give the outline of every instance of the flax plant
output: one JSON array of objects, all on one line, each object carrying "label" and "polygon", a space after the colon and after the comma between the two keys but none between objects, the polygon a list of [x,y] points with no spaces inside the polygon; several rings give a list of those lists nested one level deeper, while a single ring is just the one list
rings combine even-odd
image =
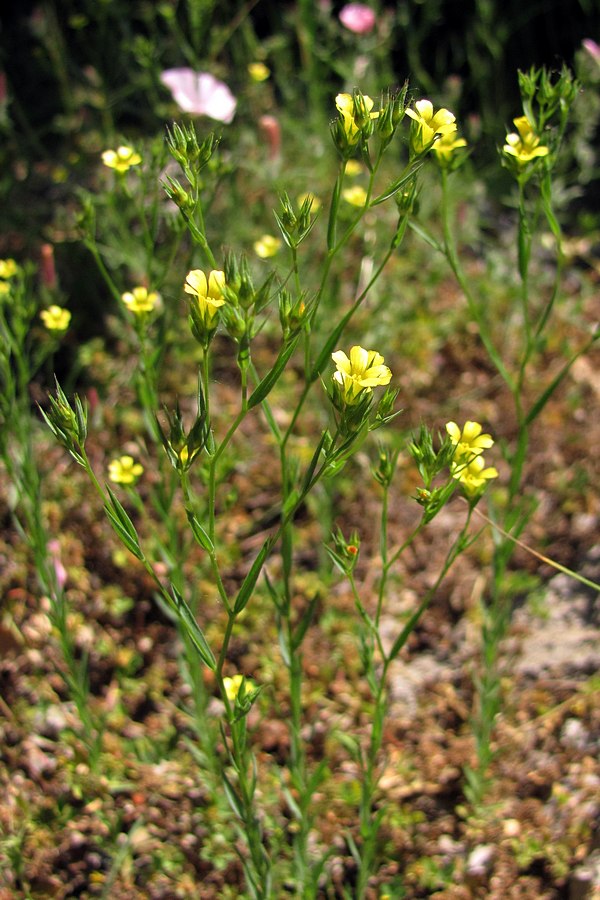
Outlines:
[{"label": "flax plant", "polygon": [[49,616],[62,658],[61,674],[70,697],[75,704],[81,728],[80,737],[85,747],[86,762],[92,770],[97,767],[101,748],[102,726],[90,703],[86,655],[80,657],[69,618],[69,608],[65,587],[66,577],[43,512],[43,470],[35,451],[36,437],[39,425],[33,413],[29,387],[33,379],[50,361],[70,323],[71,312],[55,302],[41,309],[40,297],[59,300],[58,290],[45,289],[43,285],[35,289],[32,266],[21,267],[10,259],[0,261],[0,458],[12,486],[11,513],[18,533],[31,554],[40,587],[49,602]]},{"label": "flax plant", "polygon": [[[139,345],[139,403],[145,413],[147,438],[163,452],[160,484],[169,484],[160,503],[150,496],[150,508],[167,530],[166,542],[155,534],[138,484],[143,465],[127,454],[114,460],[109,473],[117,491],[93,470],[87,450],[87,412],[77,397],[72,404],[59,386],[46,415],[51,430],[94,483],[114,532],[152,578],[158,600],[174,619],[182,637],[196,703],[196,720],[211,771],[225,791],[243,847],[240,851],[249,896],[263,900],[279,895],[284,880],[297,897],[317,898],[329,853],[314,852],[310,840],[315,826],[315,795],[327,773],[327,762],[311,765],[304,735],[303,652],[305,639],[317,618],[319,595],[308,596],[303,610],[296,607],[297,513],[314,490],[336,477],[373,431],[387,425],[396,416],[392,369],[378,350],[346,343],[346,330],[402,241],[409,225],[445,254],[468,299],[485,343],[510,387],[523,386],[524,372],[535,350],[532,327],[516,377],[502,361],[461,267],[450,221],[449,176],[465,150],[453,114],[422,99],[406,110],[406,85],[398,95],[385,95],[379,104],[360,92],[338,94],[331,134],[339,161],[328,209],[324,256],[315,281],[315,259],[307,240],[314,228],[316,212],[311,194],[296,204],[283,192],[275,217],[289,259],[284,273],[271,269],[258,285],[246,256],[214,247],[207,170],[218,171],[218,141],[213,134],[200,141],[193,125],[173,125],[167,136],[168,151],[180,168],[180,175],[166,174],[162,185],[178,211],[194,250],[179,278],[179,295],[187,305],[189,329],[200,350],[195,411],[189,422],[179,406],[159,412],[161,331],[153,329],[159,315],[157,290],[166,277],[150,267],[151,244],[144,246],[147,282],[119,291],[89,227],[86,240],[123,312],[129,316]],[[365,897],[377,864],[378,834],[385,807],[379,784],[389,671],[453,563],[473,542],[472,513],[497,469],[484,463],[483,454],[494,442],[478,422],[450,423],[437,451],[430,431],[424,427],[408,447],[423,481],[414,498],[424,509],[419,523],[398,548],[389,546],[389,515],[397,453],[382,449],[374,474],[383,494],[380,527],[381,572],[374,609],[361,595],[355,572],[361,541],[338,530],[328,554],[349,581],[360,624],[361,661],[373,701],[373,726],[366,746],[347,738],[361,781],[357,836],[347,838],[358,868],[357,897]],[[261,686],[231,667],[231,647],[243,613],[264,582],[272,605],[282,663],[287,673],[290,749],[283,791],[292,821],[289,858],[276,862],[275,842],[266,809],[259,803],[259,776],[249,728],[249,712],[260,704]],[[271,528],[235,589],[227,572],[228,544],[220,511],[232,451],[240,445],[245,421],[260,414],[275,448],[281,495]],[[447,551],[436,580],[387,649],[380,633],[391,574],[402,556],[459,488],[464,493],[469,512]],[[372,272],[345,311],[335,310],[330,298],[335,280],[347,262],[345,251],[369,210],[394,199],[397,217],[386,247],[376,248]],[[414,218],[418,171],[434,155],[442,172],[444,241],[438,243]],[[184,570],[192,541],[197,545],[225,620],[219,646],[210,646],[199,618],[203,607]],[[216,333],[225,334],[238,370],[237,410],[225,422],[218,414],[212,373]],[[406,163],[391,183],[382,184],[382,161],[406,115],[410,121]],[[255,337],[265,325],[277,301],[281,341],[270,366],[255,363]],[[369,173],[367,184],[348,220],[341,215],[348,170],[359,157]],[[302,377],[283,418],[276,414],[271,395],[281,398],[284,374],[294,360]],[[217,730],[208,723],[201,667],[209,668],[223,710]],[[309,431],[308,413],[319,409],[320,433],[304,460],[295,450],[297,439]],[[189,529],[183,538],[169,528],[169,508],[178,493]],[[520,153],[519,139],[526,142],[534,160],[544,159],[529,131],[507,144]],[[521,421],[528,427],[550,395],[544,395]],[[514,453],[513,470],[523,465],[525,440]],[[206,736],[217,734],[220,746],[208,752]],[[129,500],[127,509],[116,493],[124,490]],[[168,555],[167,569],[157,564]],[[505,546],[502,566],[509,562]]]},{"label": "flax plant", "polygon": [[[347,540],[339,528],[334,537],[334,546],[327,549],[335,564],[348,580],[360,622],[359,634],[361,663],[372,697],[373,707],[370,733],[366,746],[346,734],[342,739],[357,765],[360,776],[360,790],[358,843],[350,834],[347,839],[358,870],[354,896],[360,900],[366,896],[370,878],[376,869],[379,830],[387,809],[379,788],[385,719],[388,711],[387,687],[390,667],[397,658],[431,602],[456,559],[477,539],[479,532],[471,533],[471,523],[473,511],[484,493],[487,482],[498,474],[494,467],[484,468],[482,450],[494,444],[490,435],[482,435],[479,423],[467,422],[462,430],[453,422],[447,425],[448,434],[436,451],[432,433],[423,425],[408,447],[422,480],[422,485],[416,489],[414,498],[423,509],[420,520],[399,547],[391,548],[389,544],[388,527],[390,506],[395,500],[392,489],[399,453],[380,445],[378,461],[373,470],[373,477],[381,488],[381,509],[379,531],[379,547],[381,566],[375,610],[371,611],[361,595],[355,572],[360,550],[360,537],[356,531]],[[390,576],[402,556],[449,501],[459,485],[468,504],[467,514],[448,550],[433,585],[427,590],[391,645],[386,650],[381,628],[381,617],[384,612]],[[481,462],[475,475],[472,467],[477,461]]]},{"label": "flax plant", "polygon": [[[490,360],[506,386],[512,399],[517,431],[514,444],[506,446],[505,452],[510,471],[506,502],[491,507],[492,521],[500,527],[495,534],[490,596],[484,608],[482,673],[477,683],[479,708],[474,721],[478,766],[466,770],[468,799],[477,807],[482,801],[488,784],[487,775],[492,756],[491,741],[494,721],[501,708],[499,658],[499,647],[510,622],[511,608],[506,586],[506,573],[515,545],[534,509],[534,500],[524,489],[524,471],[531,427],[578,358],[590,349],[599,336],[598,330],[590,335],[533,397],[524,389],[537,378],[545,334],[561,290],[563,258],[561,229],[553,208],[552,181],[572,106],[576,98],[578,87],[568,69],[564,68],[555,78],[542,68],[518,73],[524,113],[514,119],[515,130],[507,135],[502,151],[502,163],[513,175],[517,188],[518,223],[516,241],[516,266],[520,283],[518,316],[520,340],[512,342],[511,353],[499,342],[487,301],[464,271],[457,244],[452,212],[451,176],[464,160],[462,148],[465,142],[448,145],[446,135],[432,146],[441,175],[443,241],[439,241],[419,224],[412,223],[416,232],[445,256],[468,304],[468,308]],[[545,224],[555,240],[555,267],[553,285],[542,300],[538,300],[539,290],[532,282],[531,265],[533,242]]]}]

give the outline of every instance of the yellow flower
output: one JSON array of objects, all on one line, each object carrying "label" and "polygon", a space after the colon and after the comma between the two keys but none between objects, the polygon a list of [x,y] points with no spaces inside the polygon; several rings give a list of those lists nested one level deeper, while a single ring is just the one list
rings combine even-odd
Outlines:
[{"label": "yellow flower", "polygon": [[198,306],[199,312],[205,328],[210,329],[216,327],[216,321],[219,307],[223,306],[225,302],[222,291],[225,281],[225,275],[223,271],[214,270],[209,273],[208,281],[203,271],[196,269],[188,273],[184,287],[184,291],[193,296]]},{"label": "yellow flower", "polygon": [[0,259],[0,279],[9,279],[15,276],[19,270],[18,266],[14,259],[11,258],[7,259]]},{"label": "yellow flower", "polygon": [[133,457],[128,455],[124,455],[119,458],[111,461],[108,468],[109,479],[115,483],[129,485],[134,484],[142,474],[144,470],[142,465],[134,461]]},{"label": "yellow flower", "polygon": [[356,207],[364,208],[367,198],[367,192],[361,185],[355,185],[342,191],[342,198],[350,204]]},{"label": "yellow flower", "polygon": [[271,73],[269,68],[263,62],[253,62],[248,65],[248,72],[252,81],[259,83],[268,79]]},{"label": "yellow flower", "polygon": [[436,135],[444,136],[454,133],[457,129],[454,114],[442,107],[436,113],[430,100],[424,99],[415,103],[416,110],[406,108],[406,114],[413,119],[416,124],[411,127],[410,143],[413,154],[418,156],[430,148]]},{"label": "yellow flower", "polygon": [[549,147],[540,144],[540,138],[535,132],[531,123],[525,115],[514,119],[513,121],[519,133],[511,133],[506,136],[506,142],[503,148],[503,152],[509,156],[514,157],[519,165],[524,165],[536,158],[546,156],[549,152]]},{"label": "yellow flower", "polygon": [[378,385],[387,385],[391,379],[391,370],[383,364],[385,359],[374,350],[366,350],[357,345],[351,348],[349,359],[341,349],[333,353],[332,358],[336,365],[337,369],[333,376],[334,380],[340,385],[343,391],[345,401],[350,405],[356,402],[362,392]]},{"label": "yellow flower", "polygon": [[54,332],[63,332],[67,330],[71,319],[71,312],[56,305],[51,305],[49,308],[40,312],[40,317],[48,330]]},{"label": "yellow flower", "polygon": [[[237,674],[232,677],[223,677],[223,684],[227,698],[231,702],[235,702],[244,678],[243,674]],[[254,685],[252,681],[246,678],[245,681],[245,685],[246,691],[250,691],[254,689]]]},{"label": "yellow flower", "polygon": [[[341,93],[336,96],[336,106],[340,114],[344,132],[349,146],[357,144],[360,137],[361,131],[361,125],[356,121],[355,114],[355,105],[354,98],[351,94],[345,93]],[[372,112],[372,108],[374,104],[373,100],[367,95],[361,95],[364,103],[365,112],[373,119],[379,117],[379,112]]]},{"label": "yellow flower", "polygon": [[130,292],[123,293],[121,299],[129,311],[139,316],[150,312],[154,309],[159,298],[158,293],[154,291],[149,292],[147,288],[143,286],[137,286]]},{"label": "yellow flower", "polygon": [[0,280],[0,297],[8,295],[10,291],[10,286],[9,282]]},{"label": "yellow flower", "polygon": [[479,492],[486,484],[488,480],[498,477],[498,473],[495,467],[484,468],[485,464],[484,459],[482,455],[477,455],[469,462],[453,462],[451,466],[451,475],[460,482],[468,496],[473,496]]},{"label": "yellow flower", "polygon": [[140,164],[142,160],[140,155],[130,147],[126,146],[121,146],[116,150],[107,150],[102,153],[102,161],[107,167],[111,168],[120,173],[124,173],[128,171],[130,167]]},{"label": "yellow flower", "polygon": [[437,156],[439,163],[443,165],[448,164],[455,150],[467,146],[467,141],[463,138],[457,138],[454,133],[448,133],[440,136],[433,145],[432,149]]},{"label": "yellow flower", "polygon": [[356,177],[362,174],[364,170],[364,168],[358,160],[349,160],[346,165],[345,172],[347,176],[352,177]]},{"label": "yellow flower", "polygon": [[266,234],[254,243],[253,247],[255,252],[260,258],[265,259],[274,256],[278,251],[281,245],[281,240],[273,235]]},{"label": "yellow flower", "polygon": [[482,434],[482,425],[473,421],[467,421],[461,430],[455,422],[448,422],[446,425],[446,430],[455,448],[453,458],[455,463],[462,462],[468,463],[472,458],[482,454],[484,450],[493,446],[494,442],[490,434]]}]

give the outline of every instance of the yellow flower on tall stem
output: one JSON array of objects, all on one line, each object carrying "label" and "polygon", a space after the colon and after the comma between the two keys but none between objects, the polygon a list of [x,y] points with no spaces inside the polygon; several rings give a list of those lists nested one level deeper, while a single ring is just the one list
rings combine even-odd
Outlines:
[{"label": "yellow flower on tall stem", "polygon": [[248,64],[248,72],[252,81],[258,83],[266,81],[270,76],[270,69],[262,62],[259,61]]},{"label": "yellow flower on tall stem", "polygon": [[140,164],[142,160],[141,156],[131,147],[122,145],[115,150],[110,149],[102,152],[102,160],[105,165],[121,174],[125,173],[133,166]]},{"label": "yellow flower on tall stem", "polygon": [[354,185],[350,187],[343,189],[341,193],[342,198],[349,204],[358,208],[363,208],[367,200],[367,191],[360,185]]},{"label": "yellow flower on tall stem", "polygon": [[184,291],[192,296],[197,304],[201,319],[206,329],[210,330],[216,327],[218,315],[218,309],[225,304],[222,290],[225,283],[225,275],[223,271],[214,270],[209,273],[208,279],[202,270],[196,269],[188,273],[184,287]]},{"label": "yellow flower on tall stem", "polygon": [[467,462],[472,458],[482,454],[484,450],[493,446],[494,442],[490,434],[482,434],[482,425],[474,421],[467,421],[462,429],[454,422],[448,422],[446,425],[446,430],[455,448],[453,459],[455,463],[460,461]]},{"label": "yellow flower on tall stem", "polygon": [[118,484],[131,485],[137,481],[144,471],[143,467],[140,463],[136,463],[131,455],[124,455],[119,458],[111,461],[108,468],[109,479],[113,482]]},{"label": "yellow flower on tall stem", "polygon": [[435,153],[438,163],[442,166],[446,166],[450,163],[455,151],[460,148],[467,146],[467,141],[463,138],[456,137],[456,133],[454,132],[448,134],[440,135],[433,145],[431,150]]},{"label": "yellow flower on tall stem", "polygon": [[[356,112],[356,105],[354,97],[350,94],[346,93],[341,93],[336,96],[336,107],[339,112],[345,136],[349,146],[352,146],[358,143],[362,130],[361,123],[357,121]],[[372,119],[379,117],[379,112],[372,112],[374,102],[368,95],[360,95],[364,108],[365,114]]]},{"label": "yellow flower on tall stem", "polygon": [[0,279],[9,279],[15,276],[19,270],[18,266],[14,259],[10,258],[6,259],[0,259]]},{"label": "yellow flower on tall stem", "polygon": [[[231,677],[223,677],[223,684],[227,698],[231,702],[235,702],[245,677],[243,675],[238,673]],[[254,690],[255,685],[251,680],[246,678],[245,681],[245,685],[246,691],[250,690]]]},{"label": "yellow flower on tall stem", "polygon": [[436,113],[430,100],[425,99],[415,102],[415,109],[406,108],[406,115],[413,119],[414,124],[411,128],[410,139],[411,150],[414,156],[419,156],[430,149],[436,135],[445,136],[455,133],[457,128],[454,114],[445,108],[441,108]]},{"label": "yellow flower on tall stem", "polygon": [[132,291],[123,293],[121,299],[128,310],[136,315],[140,316],[152,311],[155,307],[158,301],[159,297],[158,293],[154,291],[149,292],[147,288],[143,286],[137,286],[132,289]]},{"label": "yellow flower on tall stem", "polygon": [[332,358],[336,365],[337,369],[333,376],[334,380],[342,389],[345,401],[349,405],[356,403],[359,397],[364,391],[369,390],[376,386],[389,384],[392,374],[389,368],[383,364],[385,359],[377,352],[373,350],[367,350],[357,345],[351,348],[349,358],[343,351],[339,350],[332,353]]},{"label": "yellow flower on tall stem", "polygon": [[275,236],[267,234],[265,234],[253,244],[253,248],[256,255],[263,259],[269,258],[275,255],[281,247],[281,240]]},{"label": "yellow flower on tall stem", "polygon": [[46,328],[52,332],[63,332],[67,330],[71,319],[71,315],[70,311],[57,305],[51,305],[49,308],[41,311],[40,316]]},{"label": "yellow flower on tall stem", "polygon": [[479,493],[486,484],[488,480],[498,477],[498,473],[495,467],[489,467],[485,468],[485,462],[482,455],[477,455],[469,462],[453,462],[451,466],[451,471],[452,477],[458,480],[469,497],[472,497]]},{"label": "yellow flower on tall stem", "polygon": [[546,156],[549,152],[549,148],[540,143],[540,138],[536,133],[532,124],[525,115],[512,120],[517,128],[518,133],[511,133],[506,136],[506,142],[503,148],[503,152],[508,156],[515,159],[520,166],[523,166],[535,159]]}]

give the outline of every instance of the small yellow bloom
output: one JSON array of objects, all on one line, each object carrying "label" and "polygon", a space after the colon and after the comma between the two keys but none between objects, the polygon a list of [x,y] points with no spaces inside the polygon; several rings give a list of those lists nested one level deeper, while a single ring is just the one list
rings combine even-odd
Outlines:
[{"label": "small yellow bloom", "polygon": [[474,457],[482,454],[484,450],[493,446],[494,442],[490,434],[482,434],[482,425],[473,421],[467,421],[461,430],[455,422],[448,422],[446,425],[446,430],[455,448],[453,458],[455,463],[462,462],[468,462]]},{"label": "small yellow bloom", "polygon": [[51,305],[49,308],[40,312],[40,317],[48,330],[54,332],[63,332],[67,330],[71,319],[71,312],[56,305]]},{"label": "small yellow bloom", "polygon": [[273,235],[266,234],[254,243],[253,247],[255,252],[260,258],[265,259],[272,257],[277,253],[281,245],[281,240]]},{"label": "small yellow bloom", "polygon": [[460,482],[468,496],[473,496],[479,492],[486,484],[488,480],[498,477],[498,473],[495,467],[484,468],[485,464],[484,459],[482,455],[477,455],[469,462],[453,462],[451,466],[451,475]]},{"label": "small yellow bloom", "polygon": [[0,280],[0,297],[8,295],[10,292],[10,285],[8,281],[4,281]]},{"label": "small yellow bloom", "polygon": [[121,146],[116,150],[107,150],[102,153],[102,161],[107,167],[111,168],[120,173],[125,173],[133,166],[140,164],[142,160],[141,156],[130,147],[126,146]]},{"label": "small yellow bloom", "polygon": [[390,382],[392,373],[388,367],[384,365],[384,358],[374,350],[366,350],[357,345],[351,348],[349,357],[341,350],[332,353],[332,358],[336,365],[337,369],[332,378],[343,388],[345,402],[350,405],[356,402],[363,391],[370,390],[375,386],[386,385]]},{"label": "small yellow bloom", "polygon": [[[361,128],[355,117],[355,105],[353,95],[346,93],[341,93],[336,96],[336,107],[340,114],[343,127],[347,142],[351,146],[358,143],[360,136]],[[373,120],[379,116],[379,112],[371,112],[374,102],[368,95],[362,95],[365,110]]]},{"label": "small yellow bloom", "polygon": [[128,455],[124,455],[119,458],[111,461],[108,468],[109,479],[115,483],[129,485],[134,484],[142,474],[144,470],[142,465],[134,461],[133,457]]},{"label": "small yellow bloom", "polygon": [[156,291],[149,292],[147,288],[143,286],[138,286],[133,288],[131,292],[127,292],[123,293],[121,299],[128,310],[138,316],[151,312],[155,307],[160,297]]},{"label": "small yellow bloom", "polygon": [[525,115],[512,120],[517,128],[518,133],[511,133],[506,136],[506,142],[503,148],[504,153],[516,159],[519,165],[525,165],[534,159],[545,156],[549,153],[549,147],[540,144],[540,138],[535,132],[531,123]]},{"label": "small yellow bloom", "polygon": [[[224,689],[227,697],[230,702],[235,702],[244,679],[243,675],[238,673],[232,677],[224,677],[223,680]],[[250,691],[254,689],[254,685],[251,680],[246,678],[245,683],[246,692]]]},{"label": "small yellow bloom", "polygon": [[211,271],[207,280],[205,273],[201,270],[193,270],[188,273],[184,287],[184,291],[193,296],[198,306],[201,318],[205,327],[210,330],[216,327],[216,321],[218,317],[218,310],[225,302],[222,291],[225,281],[225,275],[223,271],[215,270]]},{"label": "small yellow bloom", "polygon": [[271,74],[269,69],[263,62],[253,62],[248,65],[248,72],[252,81],[259,83],[267,80]]},{"label": "small yellow bloom", "polygon": [[13,277],[18,273],[19,269],[17,264],[14,259],[10,258],[8,259],[0,259],[0,279],[9,279]]},{"label": "small yellow bloom", "polygon": [[353,186],[342,190],[342,197],[345,201],[354,206],[360,208],[364,207],[367,200],[367,192],[362,186],[358,185]]},{"label": "small yellow bloom", "polygon": [[356,177],[362,174],[364,170],[364,168],[358,160],[351,159],[347,162],[345,170],[346,175],[350,177]]},{"label": "small yellow bloom", "polygon": [[463,138],[457,138],[454,133],[441,135],[433,145],[432,150],[436,155],[440,164],[444,165],[448,163],[455,150],[467,146],[467,141]]},{"label": "small yellow bloom", "polygon": [[410,143],[413,154],[417,156],[421,154],[431,147],[436,135],[444,136],[455,133],[457,129],[454,114],[442,107],[436,113],[430,100],[424,99],[415,103],[415,110],[407,108],[405,113],[417,123],[411,127]]}]

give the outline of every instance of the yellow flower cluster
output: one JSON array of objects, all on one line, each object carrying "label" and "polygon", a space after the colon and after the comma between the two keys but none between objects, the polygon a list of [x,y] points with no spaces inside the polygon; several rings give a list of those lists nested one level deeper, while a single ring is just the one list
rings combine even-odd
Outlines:
[{"label": "yellow flower cluster", "polygon": [[66,331],[70,323],[71,317],[71,312],[57,305],[51,305],[49,308],[41,311],[40,316],[47,330],[56,333]]},{"label": "yellow flower cluster", "polygon": [[142,474],[144,470],[142,465],[135,462],[133,458],[129,455],[124,455],[119,458],[112,460],[109,465],[108,470],[109,479],[113,482],[118,484],[131,485],[135,483]]},{"label": "yellow flower cluster", "polygon": [[337,370],[333,376],[334,380],[342,389],[345,402],[349,405],[356,403],[364,391],[370,391],[375,386],[386,385],[390,382],[392,373],[388,367],[384,365],[384,357],[374,350],[367,350],[357,345],[351,348],[349,358],[343,351],[339,350],[332,353],[332,358],[336,365]]},{"label": "yellow flower cluster", "polygon": [[519,165],[523,166],[535,159],[546,156],[549,152],[549,148],[540,143],[540,138],[536,133],[532,124],[525,115],[513,120],[518,133],[511,133],[506,136],[506,142],[503,148],[503,152],[508,156],[516,160]]},{"label": "yellow flower cluster", "polygon": [[110,149],[102,152],[102,160],[105,165],[121,174],[125,173],[133,166],[140,164],[142,160],[141,156],[132,148],[128,146],[121,146],[114,150]]},{"label": "yellow flower cluster", "polygon": [[493,446],[494,442],[490,434],[482,434],[482,425],[473,421],[467,421],[462,429],[454,422],[447,422],[446,430],[454,447],[454,453],[451,465],[451,475],[459,481],[468,496],[473,497],[481,491],[489,480],[497,477],[498,473],[495,467],[485,467],[483,451]]}]

